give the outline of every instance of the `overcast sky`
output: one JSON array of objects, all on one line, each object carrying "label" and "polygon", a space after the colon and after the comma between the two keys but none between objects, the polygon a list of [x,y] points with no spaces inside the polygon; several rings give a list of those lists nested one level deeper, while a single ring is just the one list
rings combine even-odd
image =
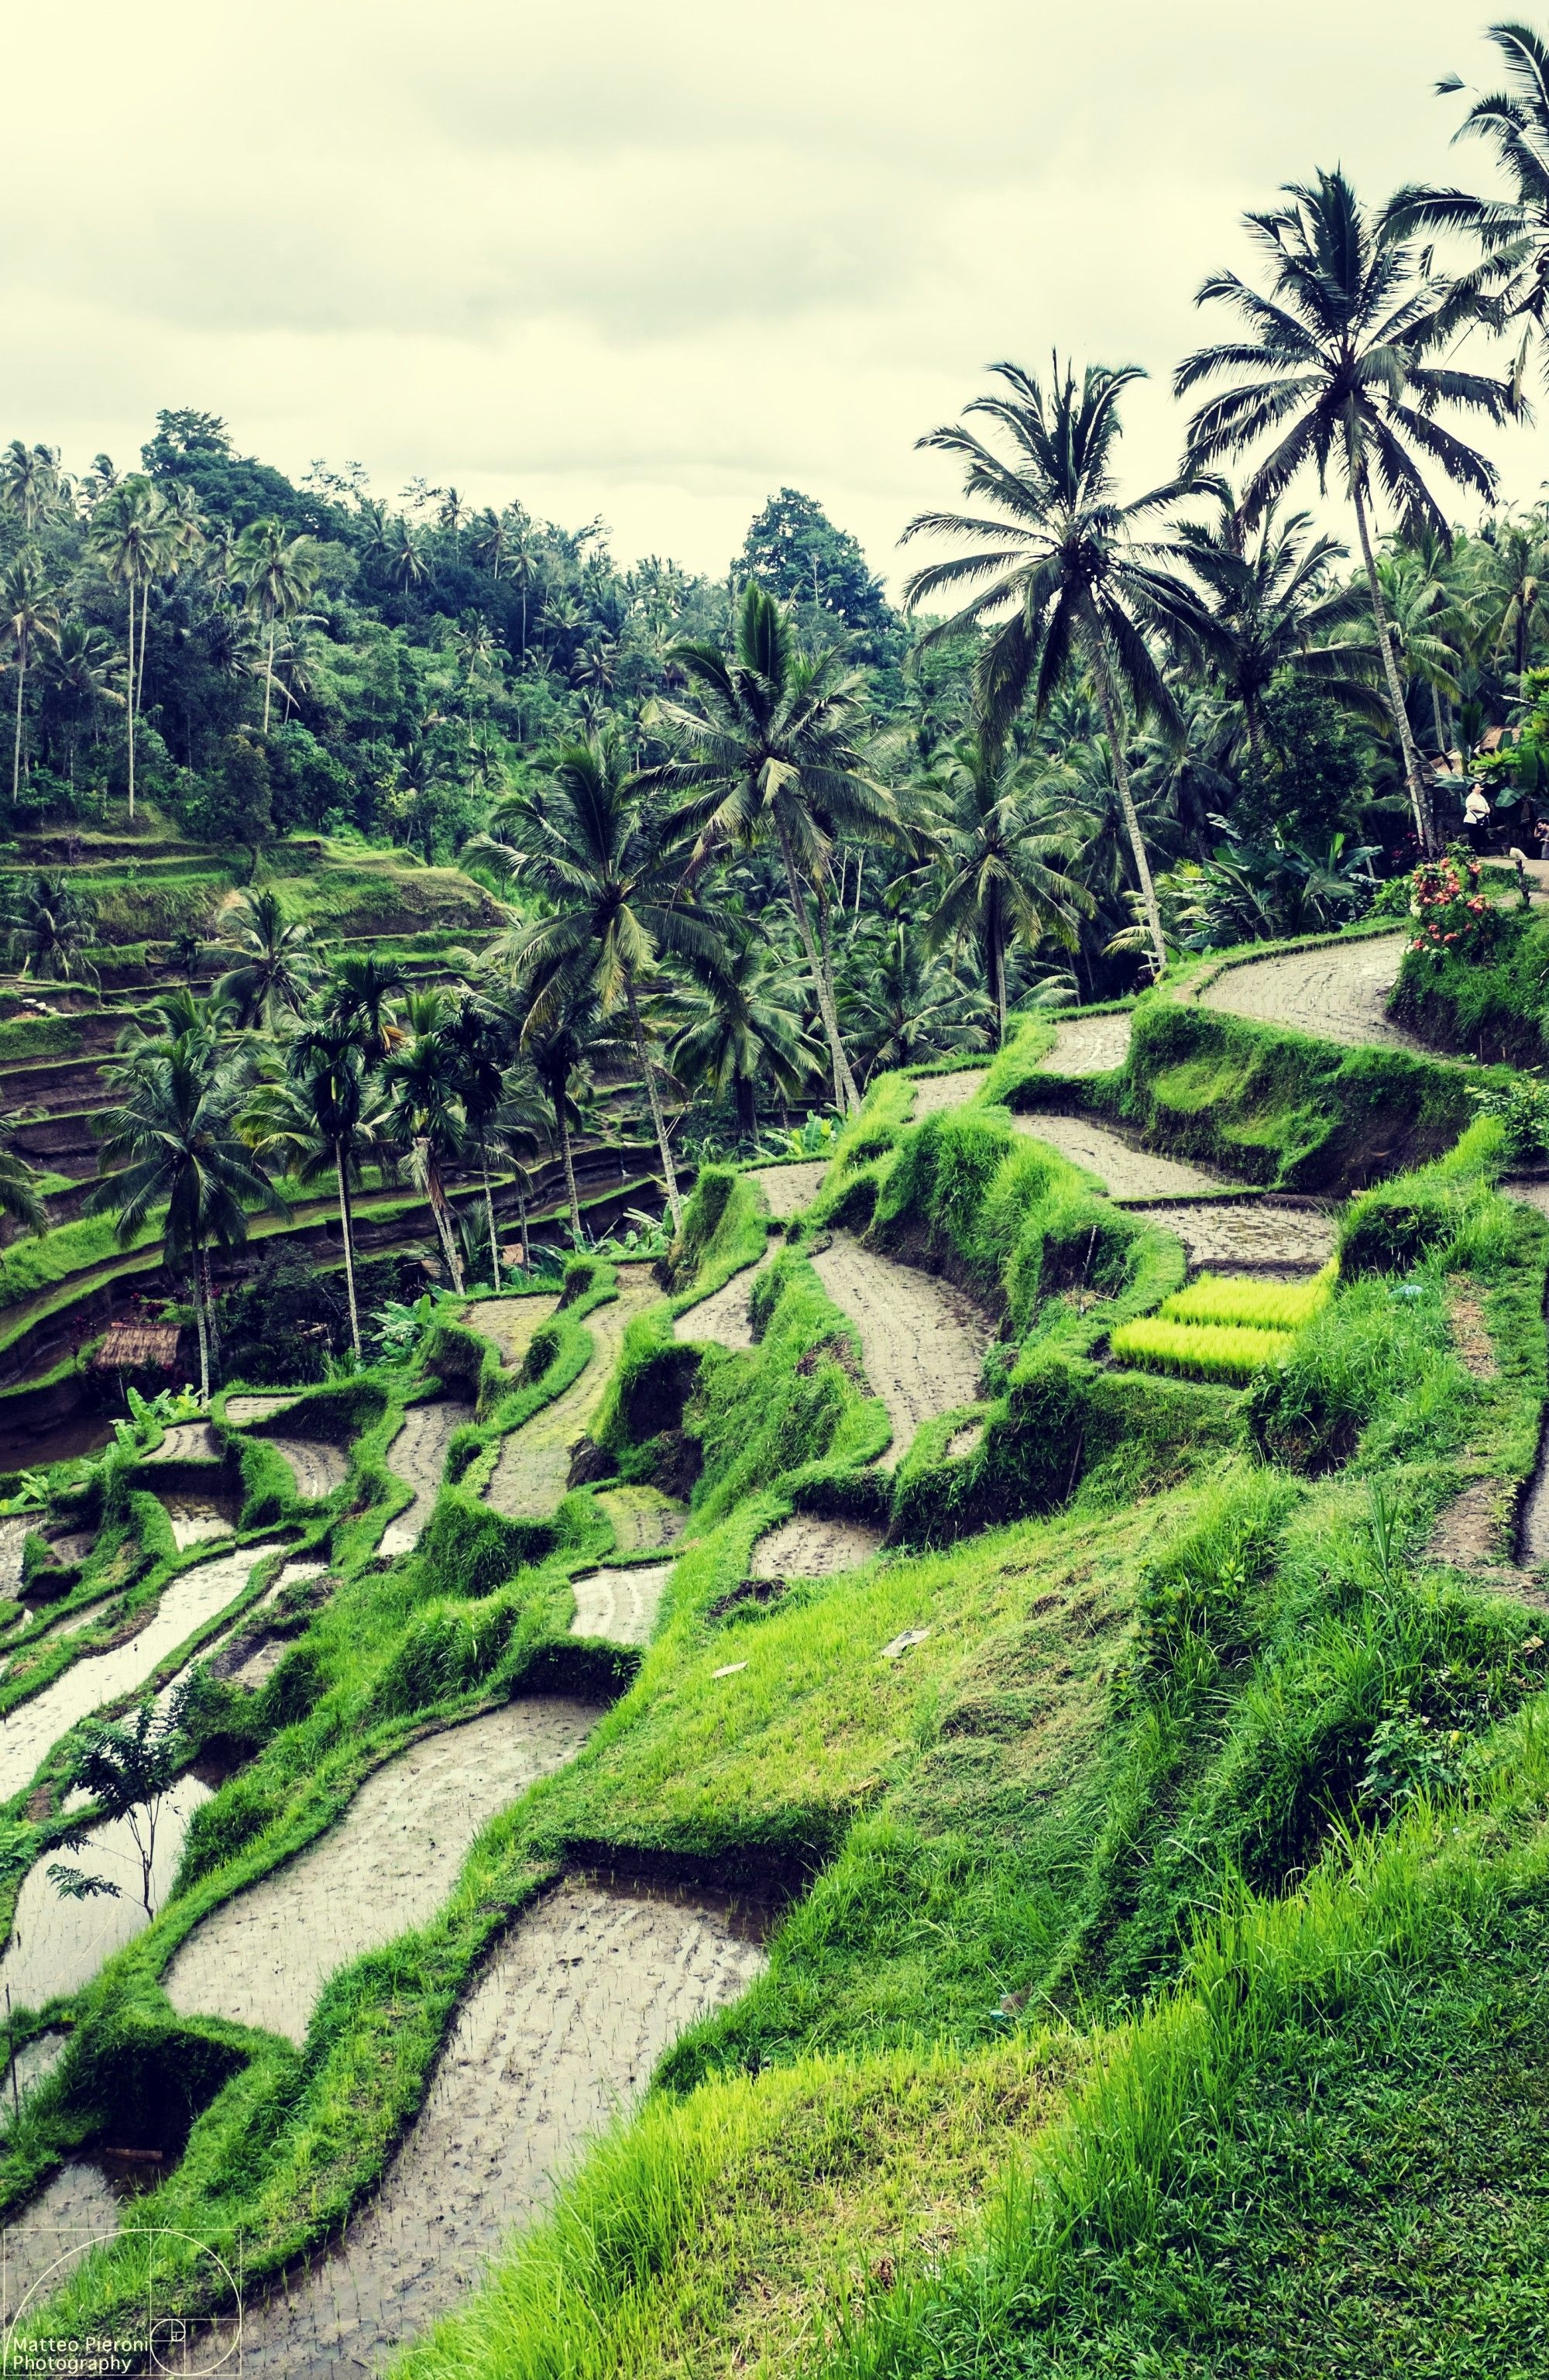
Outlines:
[{"label": "overcast sky", "polygon": [[[784,482],[814,493],[891,574],[898,531],[914,510],[953,492],[946,465],[911,451],[920,431],[957,413],[996,358],[1137,360],[1157,377],[1132,405],[1128,443],[1137,488],[1171,468],[1180,424],[1160,382],[1201,329],[1191,298],[1207,267],[1245,259],[1237,218],[1286,180],[1339,160],[1374,198],[1409,176],[1484,177],[1483,152],[1447,146],[1462,103],[1432,95],[1442,72],[1493,80],[1487,17],[1452,0],[1303,0],[1292,10],[1225,0],[820,0],[756,9],[731,0],[598,0],[570,7],[517,0],[273,0],[56,2],[8,17],[0,431],[60,443],[78,470],[100,449],[131,462],[160,405],[221,412],[242,447],[300,475],[314,458],[359,459],[389,495],[416,475],[575,525],[601,513],[621,558],[653,551],[720,571],[766,496]],[[1515,494],[1537,492],[1545,425],[1497,448]]]}]

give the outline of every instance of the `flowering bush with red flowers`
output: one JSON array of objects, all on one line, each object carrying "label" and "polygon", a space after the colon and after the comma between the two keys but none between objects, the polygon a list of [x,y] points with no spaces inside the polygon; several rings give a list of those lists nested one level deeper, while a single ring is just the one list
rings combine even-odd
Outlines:
[{"label": "flowering bush with red flowers", "polygon": [[1442,859],[1417,867],[1410,878],[1410,916],[1418,921],[1418,929],[1410,946],[1414,952],[1426,952],[1438,958],[1450,952],[1458,956],[1480,957],[1496,940],[1500,913],[1481,892],[1481,861],[1464,849],[1451,849]]}]

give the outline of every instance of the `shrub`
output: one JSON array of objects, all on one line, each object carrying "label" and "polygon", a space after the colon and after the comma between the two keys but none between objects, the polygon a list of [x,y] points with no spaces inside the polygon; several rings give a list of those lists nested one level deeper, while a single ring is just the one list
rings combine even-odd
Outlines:
[{"label": "shrub", "polygon": [[490,1675],[505,1651],[519,1616],[516,1604],[504,1598],[479,1602],[439,1601],[426,1606],[415,1616],[383,1672],[377,1699],[382,1710],[405,1715],[464,1693]]}]

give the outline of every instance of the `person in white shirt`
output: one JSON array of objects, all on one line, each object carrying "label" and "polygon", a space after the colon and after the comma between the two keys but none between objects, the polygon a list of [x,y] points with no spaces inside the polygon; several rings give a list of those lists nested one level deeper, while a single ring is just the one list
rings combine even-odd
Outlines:
[{"label": "person in white shirt", "polygon": [[1476,782],[1470,786],[1464,804],[1463,821],[1466,834],[1471,848],[1476,855],[1482,855],[1486,847],[1486,837],[1492,813],[1489,801],[1481,784]]}]

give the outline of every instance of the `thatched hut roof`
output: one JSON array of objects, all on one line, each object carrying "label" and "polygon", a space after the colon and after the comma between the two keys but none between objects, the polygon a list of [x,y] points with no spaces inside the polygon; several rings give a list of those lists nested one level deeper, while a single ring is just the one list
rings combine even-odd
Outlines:
[{"label": "thatched hut roof", "polygon": [[170,1369],[175,1367],[180,1332],[175,1324],[124,1320],[112,1324],[92,1358],[93,1367],[101,1369]]}]

